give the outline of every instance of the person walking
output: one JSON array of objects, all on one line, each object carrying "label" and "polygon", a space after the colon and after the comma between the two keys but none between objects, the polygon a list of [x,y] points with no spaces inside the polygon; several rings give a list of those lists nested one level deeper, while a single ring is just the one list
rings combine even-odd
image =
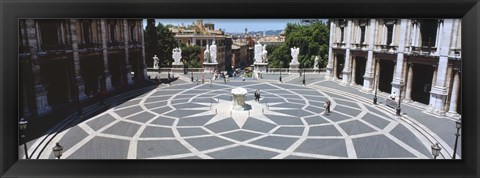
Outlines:
[{"label": "person walking", "polygon": [[199,83],[199,79],[197,75],[196,77],[196,83],[198,86]]},{"label": "person walking", "polygon": [[327,114],[331,113],[330,112],[330,108],[331,102],[328,100],[327,100],[324,105],[324,107],[326,111]]},{"label": "person walking", "polygon": [[204,84],[204,75],[202,75],[202,84]]},{"label": "person walking", "polygon": [[209,81],[210,83],[210,87],[212,87],[212,79],[208,79],[211,81]]},{"label": "person walking", "polygon": [[243,80],[243,84],[245,84],[245,75],[243,75],[242,80]]}]

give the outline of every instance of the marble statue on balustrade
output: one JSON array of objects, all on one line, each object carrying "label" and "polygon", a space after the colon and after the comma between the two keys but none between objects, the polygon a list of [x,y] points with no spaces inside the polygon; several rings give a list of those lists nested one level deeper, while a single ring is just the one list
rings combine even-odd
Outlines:
[{"label": "marble statue on balustrade", "polygon": [[153,61],[154,59],[154,64],[153,68],[158,69],[159,67],[159,59],[156,54],[155,56],[154,54]]},{"label": "marble statue on balustrade", "polygon": [[266,73],[267,71],[268,64],[267,61],[267,55],[268,53],[266,49],[266,45],[261,45],[260,42],[257,41],[257,43],[254,47],[254,60],[255,58],[254,67],[254,78],[259,79],[262,77],[261,73]]},{"label": "marble statue on balustrade", "polygon": [[318,65],[319,60],[318,56],[315,56],[314,63],[314,70],[318,70],[319,68],[319,63]]},{"label": "marble statue on balustrade", "polygon": [[183,65],[183,62],[181,62],[182,55],[182,51],[181,49],[177,47],[178,48],[174,48],[172,51],[172,57],[174,60],[174,61],[172,65]]},{"label": "marble statue on balustrade", "polygon": [[290,72],[297,72],[299,69],[299,64],[298,60],[299,48],[297,47],[293,47],[292,49],[291,47],[291,52],[292,60],[289,65],[290,66],[289,69]]},{"label": "marble statue on balustrade", "polygon": [[215,43],[215,41],[213,41],[212,44],[209,49],[210,51],[210,55],[211,63],[217,63],[217,59],[216,61],[217,55],[217,47]]},{"label": "marble statue on balustrade", "polygon": [[291,64],[296,64],[300,63],[298,61],[299,48],[298,47],[295,47],[291,48],[291,53],[292,59]]}]

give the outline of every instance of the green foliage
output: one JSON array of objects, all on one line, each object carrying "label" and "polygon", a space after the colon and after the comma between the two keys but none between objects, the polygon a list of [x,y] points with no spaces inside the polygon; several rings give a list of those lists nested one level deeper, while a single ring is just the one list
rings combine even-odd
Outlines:
[{"label": "green foliage", "polygon": [[171,67],[171,63],[173,62],[172,55],[172,50],[176,47],[178,46],[173,34],[174,33],[171,33],[167,27],[166,27],[161,23],[160,23],[156,26],[157,34],[157,48],[159,52],[158,56],[160,60],[160,67]]},{"label": "green foliage", "polygon": [[[302,67],[313,68],[315,56],[319,56],[319,68],[325,67],[328,61],[328,56],[329,28],[327,23],[317,22],[310,25],[304,25],[289,23],[285,29],[285,36],[286,34],[285,44],[279,46],[273,50],[269,56],[269,67],[276,67],[280,66],[280,62],[284,62],[282,67],[287,67],[291,60],[291,53],[290,48],[296,47],[300,48],[298,59]],[[268,45],[267,48],[268,51]]]},{"label": "green foliage", "polygon": [[200,60],[199,56],[201,52],[201,48],[198,46],[188,46],[182,43],[180,46],[181,46],[182,54],[182,59],[184,63],[185,64],[189,67],[187,68],[199,68],[201,67]]}]

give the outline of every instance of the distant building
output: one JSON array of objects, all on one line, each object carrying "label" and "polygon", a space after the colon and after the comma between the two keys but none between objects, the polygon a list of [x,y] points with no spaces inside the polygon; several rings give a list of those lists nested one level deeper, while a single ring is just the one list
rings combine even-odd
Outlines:
[{"label": "distant building", "polygon": [[457,116],[461,112],[460,91],[461,79],[461,19],[332,19],[330,26],[330,45],[326,79],[340,80],[343,85],[360,85],[364,91],[372,92],[376,89],[394,95],[398,99],[400,94],[402,99],[407,102],[414,101],[427,104],[426,111],[434,114],[452,116]]},{"label": "distant building", "polygon": [[201,46],[201,54],[199,54],[200,64],[203,64],[204,60],[203,53],[207,44],[211,46],[214,40],[217,47],[217,59],[219,70],[225,70],[226,63],[225,62],[225,36],[223,31],[213,29],[215,28],[214,24],[210,23],[203,23],[203,20],[199,19],[197,22],[196,26],[189,26],[187,27],[183,26],[179,26],[168,29],[174,34],[174,37],[177,41],[188,45],[197,46]]},{"label": "distant building", "polygon": [[146,71],[143,35],[142,19],[19,19],[19,26],[20,95],[21,110],[20,114],[23,118],[32,115],[40,115],[59,110],[64,106],[79,99],[83,101],[98,96],[102,91],[109,92],[124,88],[147,78]]}]

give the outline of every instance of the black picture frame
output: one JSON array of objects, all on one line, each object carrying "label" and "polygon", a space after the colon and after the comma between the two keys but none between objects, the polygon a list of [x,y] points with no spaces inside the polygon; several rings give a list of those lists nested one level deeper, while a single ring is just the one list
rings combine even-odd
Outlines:
[{"label": "black picture frame", "polygon": [[[322,1],[304,0],[299,1],[289,0],[245,0],[241,1],[225,0],[175,0],[145,0],[137,1],[133,0],[117,1],[102,0],[98,1],[90,0],[46,0],[32,1],[28,0],[8,1],[1,0],[0,5],[1,18],[0,55],[0,100],[0,177],[93,177],[97,176],[128,177],[144,177],[148,176],[167,177],[175,176],[180,177],[241,177],[245,176],[260,177],[332,177],[336,176],[353,177],[361,176],[368,177],[380,176],[385,177],[427,176],[434,177],[480,177],[479,162],[479,97],[479,74],[480,45],[479,30],[480,4],[478,0],[397,0],[393,1],[373,0],[326,0]],[[462,93],[463,133],[462,138],[462,160],[284,160],[18,160],[17,120],[18,116],[18,44],[18,18],[24,18],[344,18],[462,18]]]}]

